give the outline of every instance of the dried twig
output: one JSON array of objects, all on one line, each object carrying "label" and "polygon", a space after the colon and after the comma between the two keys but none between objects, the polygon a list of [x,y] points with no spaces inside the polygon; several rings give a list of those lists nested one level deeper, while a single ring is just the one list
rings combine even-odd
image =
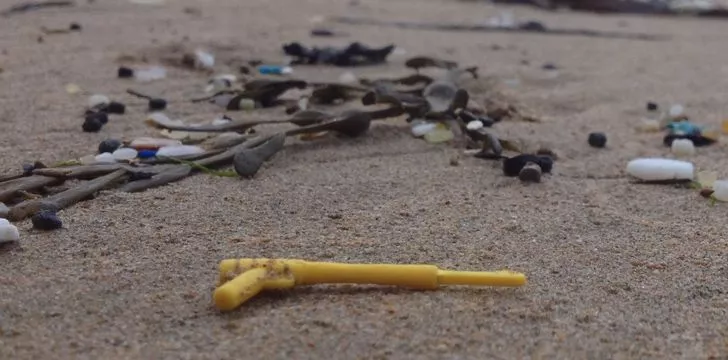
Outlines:
[{"label": "dried twig", "polygon": [[23,177],[7,181],[0,183],[0,202],[6,202],[16,197],[19,191],[30,191],[42,188],[42,187],[59,185],[65,181],[59,178],[35,175],[28,177]]}]

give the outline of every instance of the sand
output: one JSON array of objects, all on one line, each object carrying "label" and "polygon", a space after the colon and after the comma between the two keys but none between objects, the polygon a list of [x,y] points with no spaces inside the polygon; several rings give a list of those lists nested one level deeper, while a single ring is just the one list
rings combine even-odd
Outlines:
[{"label": "sand", "polygon": [[[480,67],[484,77],[499,80],[501,89],[545,118],[542,124],[507,122],[496,125],[497,134],[552,148],[561,156],[544,183],[528,186],[502,176],[497,164],[470,157],[451,167],[451,149],[412,138],[403,119],[374,126],[369,136],[358,140],[328,139],[315,143],[289,145],[251,181],[198,175],[172,185],[136,194],[109,192],[59,213],[67,229],[48,233],[33,231],[29,221],[20,223],[21,245],[0,251],[0,358],[150,359],[724,359],[728,356],[728,241],[725,236],[726,205],[711,206],[695,192],[671,186],[635,185],[622,175],[627,161],[638,156],[670,156],[659,135],[635,132],[647,101],[684,104],[697,122],[717,127],[727,114],[725,25],[719,21],[558,13],[472,2],[423,0],[339,1],[169,1],[161,7],[106,0],[71,8],[37,11],[0,20],[0,123],[0,170],[14,173],[25,160],[59,161],[88,154],[105,138],[154,135],[141,121],[147,104],[123,94],[133,83],[115,79],[118,56],[152,52],[188,38],[186,44],[205,47],[220,57],[280,59],[280,43],[295,40],[310,44],[344,44],[355,39],[374,46],[393,42],[408,51],[385,66],[351,70],[358,74],[403,74],[406,55],[436,55]],[[529,285],[518,289],[449,288],[431,293],[372,287],[316,287],[259,296],[235,312],[220,314],[211,304],[218,260],[235,257],[288,257],[327,261],[429,263],[461,270],[513,269],[528,274]],[[322,15],[376,16],[386,19],[479,21],[506,9],[520,18],[535,18],[550,26],[670,35],[671,40],[658,42],[530,34],[445,33],[364,26],[333,26],[352,36],[329,39],[308,37],[312,18]],[[183,100],[198,94],[207,76],[171,68],[167,80],[134,87],[171,100],[169,113],[181,118],[209,120],[222,113],[214,106],[191,104]],[[128,103],[128,115],[115,117],[99,134],[81,133],[81,116],[87,96],[66,94],[67,82]],[[700,149],[692,162],[728,177],[726,148],[720,145]],[[40,27],[64,27],[74,20],[83,26],[83,32],[48,36],[39,44]],[[345,69],[295,69],[300,76],[336,79]],[[590,149],[585,140],[590,131],[605,131],[609,137],[607,149]],[[540,69],[547,61],[561,68],[555,73]]]}]

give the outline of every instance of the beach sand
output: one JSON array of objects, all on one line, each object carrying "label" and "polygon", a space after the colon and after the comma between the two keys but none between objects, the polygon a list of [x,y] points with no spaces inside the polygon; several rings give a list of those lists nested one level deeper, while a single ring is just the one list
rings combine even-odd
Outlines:
[{"label": "beach sand", "polygon": [[[213,105],[188,103],[186,99],[199,95],[208,76],[170,67],[167,79],[145,85],[115,78],[121,55],[155,54],[176,43],[203,47],[218,56],[217,72],[229,72],[224,62],[235,57],[279,60],[281,43],[293,41],[316,45],[342,45],[355,40],[374,46],[394,43],[407,51],[383,66],[358,69],[296,67],[298,77],[336,80],[346,70],[359,75],[407,75],[403,62],[408,56],[431,55],[479,66],[484,79],[497,80],[499,89],[543,118],[543,123],[503,122],[493,128],[499,135],[554,149],[560,156],[551,175],[540,184],[527,186],[503,176],[498,164],[469,157],[451,167],[452,148],[412,138],[405,120],[391,120],[375,125],[368,136],[354,140],[331,138],[311,143],[292,142],[251,180],[197,175],[171,185],[136,194],[108,191],[59,213],[67,229],[51,232],[34,231],[29,221],[19,223],[21,243],[0,253],[0,359],[125,359],[726,359],[728,352],[728,246],[725,204],[711,205],[694,191],[672,186],[636,185],[624,176],[626,162],[640,156],[671,156],[660,135],[635,132],[648,101],[683,104],[697,123],[716,127],[728,113],[726,26],[722,21],[541,12],[530,8],[494,6],[479,2],[421,0],[337,1],[172,1],[156,6],[101,0],[69,8],[49,9],[3,18],[0,22],[0,145],[2,174],[16,172],[24,161],[42,160],[49,163],[93,153],[103,138],[151,136],[156,133],[142,123],[147,103],[124,94],[129,86],[170,99],[169,115],[187,120],[209,120],[223,113]],[[515,289],[449,287],[433,292],[358,286],[311,287],[261,295],[230,314],[216,311],[211,302],[219,260],[237,257],[267,257],[349,262],[428,263],[456,270],[512,269],[528,275],[528,285]],[[315,39],[308,35],[317,16],[342,15],[396,20],[466,22],[482,21],[507,9],[519,19],[536,19],[551,27],[668,35],[666,42],[529,34],[418,31],[371,26],[326,25],[351,36]],[[113,117],[99,134],[80,132],[87,95],[70,95],[63,89],[68,82],[127,103],[127,115]],[[721,144],[699,149],[692,159],[697,167],[728,176],[726,150]],[[82,32],[47,36],[39,43],[40,27],[65,27],[73,21],[82,24]],[[609,135],[606,149],[589,148],[586,138],[594,130]],[[544,62],[559,66],[556,72],[541,69]]]}]

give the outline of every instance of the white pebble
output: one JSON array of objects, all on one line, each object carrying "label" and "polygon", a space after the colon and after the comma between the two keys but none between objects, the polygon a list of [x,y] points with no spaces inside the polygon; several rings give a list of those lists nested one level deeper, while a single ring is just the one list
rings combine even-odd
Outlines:
[{"label": "white pebble", "polygon": [[285,75],[294,73],[293,72],[293,68],[289,66],[286,66],[281,69],[280,73]]},{"label": "white pebble", "polygon": [[684,106],[679,104],[675,104],[671,106],[669,110],[669,115],[672,117],[677,117],[683,115],[685,110]]},{"label": "white pebble", "polygon": [[121,148],[114,151],[112,155],[114,159],[119,160],[117,161],[131,160],[137,157],[138,153],[135,149],[131,148]]},{"label": "white pebble", "polygon": [[478,120],[472,120],[474,121],[470,121],[466,126],[468,130],[474,131],[484,127],[484,125],[482,121]]},{"label": "white pebble", "polygon": [[190,155],[201,154],[205,152],[205,150],[199,146],[189,145],[180,145],[178,146],[167,146],[160,148],[156,154],[156,156],[161,157],[174,157]]},{"label": "white pebble", "polygon": [[134,70],[134,76],[137,81],[144,82],[148,82],[156,80],[164,79],[166,76],[166,68],[159,66],[155,66],[150,68]]},{"label": "white pebble", "polygon": [[1,219],[0,226],[0,243],[16,242],[20,240],[19,232],[16,226],[12,225],[5,219]]},{"label": "white pebble", "polygon": [[9,212],[10,210],[4,203],[0,202],[0,219],[5,218]]},{"label": "white pebble", "polygon": [[660,130],[661,129],[661,125],[659,120],[655,119],[644,118],[640,123],[637,128],[639,131],[646,132],[656,132]]},{"label": "white pebble", "polygon": [[717,200],[724,202],[728,202],[728,181],[726,180],[718,180],[713,183],[713,187],[712,187],[714,191],[712,195]]},{"label": "white pebble", "polygon": [[101,94],[95,94],[90,96],[88,100],[88,104],[89,108],[95,108],[99,106],[109,105],[110,101],[109,97],[106,96]]},{"label": "white pebble", "polygon": [[115,163],[116,161],[113,154],[108,152],[107,152],[96,155],[94,158],[95,161],[101,163]]},{"label": "white pebble", "polygon": [[683,180],[692,180],[694,177],[694,165],[689,162],[677,160],[661,158],[639,158],[629,162],[626,169],[627,173],[632,176],[641,180],[648,181]]},{"label": "white pebble", "polygon": [[414,124],[412,125],[411,130],[413,136],[417,137],[421,137],[432,131],[436,129],[437,125],[433,123],[423,122],[419,122],[421,123]]},{"label": "white pebble", "polygon": [[215,57],[211,54],[202,50],[197,50],[195,51],[196,63],[198,67],[208,69],[214,67],[215,61]]},{"label": "white pebble", "polygon": [[677,156],[690,156],[694,155],[696,151],[695,147],[693,143],[690,139],[676,139],[672,141],[671,149],[672,153]]}]

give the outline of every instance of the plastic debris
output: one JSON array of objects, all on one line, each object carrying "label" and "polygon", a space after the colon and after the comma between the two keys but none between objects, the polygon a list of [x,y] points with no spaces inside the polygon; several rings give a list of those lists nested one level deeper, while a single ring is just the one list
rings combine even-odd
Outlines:
[{"label": "plastic debris", "polygon": [[395,47],[394,45],[390,45],[380,48],[371,48],[357,42],[354,42],[344,48],[335,48],[331,47],[317,48],[318,47],[309,48],[305,47],[298,42],[282,45],[285,54],[294,58],[293,64],[326,64],[338,66],[349,66],[370,65],[383,63]]},{"label": "plastic debris", "polygon": [[112,155],[117,161],[126,161],[131,160],[137,157],[138,151],[132,148],[120,148],[113,152]]},{"label": "plastic debris", "polygon": [[155,66],[144,69],[138,69],[134,71],[134,77],[136,81],[143,82],[149,82],[159,80],[166,78],[167,71],[164,67],[158,66]]},{"label": "plastic debris", "polygon": [[215,63],[215,56],[210,53],[200,49],[194,51],[195,61],[195,66],[202,69],[210,69],[214,67]]},{"label": "plastic debris", "polygon": [[424,138],[427,142],[435,144],[438,143],[442,143],[450,141],[454,139],[454,135],[452,131],[444,125],[440,124],[436,124],[438,125],[432,130],[428,132],[424,135]]},{"label": "plastic debris", "polygon": [[702,188],[707,189],[712,189],[714,185],[718,178],[717,172],[713,171],[699,171],[696,176],[696,180]]},{"label": "plastic debris", "polygon": [[199,146],[189,145],[179,145],[175,146],[167,146],[159,148],[156,155],[158,157],[177,157],[181,156],[201,154],[205,152],[205,150]]},{"label": "plastic debris", "polygon": [[670,107],[670,108],[668,112],[669,116],[675,118],[675,117],[679,117],[684,115],[685,109],[683,105],[679,104],[675,104]]},{"label": "plastic debris", "polygon": [[414,137],[422,137],[426,134],[434,130],[438,126],[434,123],[432,123],[421,120],[413,120],[411,126],[411,131]]},{"label": "plastic debris", "polygon": [[213,296],[216,307],[227,311],[235,309],[264,289],[286,289],[305,284],[350,283],[366,283],[382,285],[402,286],[421,289],[437,289],[442,285],[500,286],[513,287],[524,286],[527,280],[524,274],[505,270],[489,272],[461,272],[440,269],[433,265],[369,264],[352,264],[313,262],[292,259],[226,259],[219,264],[219,280]]},{"label": "plastic debris", "polygon": [[14,243],[20,240],[20,236],[17,227],[13,225],[7,220],[3,218],[0,218],[0,244]]},{"label": "plastic debris", "polygon": [[676,181],[689,181],[694,179],[694,166],[691,162],[662,158],[639,158],[631,161],[627,164],[626,171],[629,175],[643,181],[653,182]]},{"label": "plastic debris", "polygon": [[294,71],[290,66],[270,65],[261,65],[257,68],[259,73],[265,75],[279,75],[290,74]]},{"label": "plastic debris", "polygon": [[714,199],[723,202],[728,202],[728,180],[718,180],[713,183],[712,187],[713,191],[712,195]]},{"label": "plastic debris", "polygon": [[661,125],[659,120],[655,119],[651,119],[645,118],[647,119],[643,119],[637,127],[637,130],[643,132],[656,132],[660,131],[662,126]]},{"label": "plastic debris", "polygon": [[693,143],[690,139],[677,139],[672,142],[671,149],[672,153],[677,156],[690,156],[694,155],[696,151],[695,147]]}]

